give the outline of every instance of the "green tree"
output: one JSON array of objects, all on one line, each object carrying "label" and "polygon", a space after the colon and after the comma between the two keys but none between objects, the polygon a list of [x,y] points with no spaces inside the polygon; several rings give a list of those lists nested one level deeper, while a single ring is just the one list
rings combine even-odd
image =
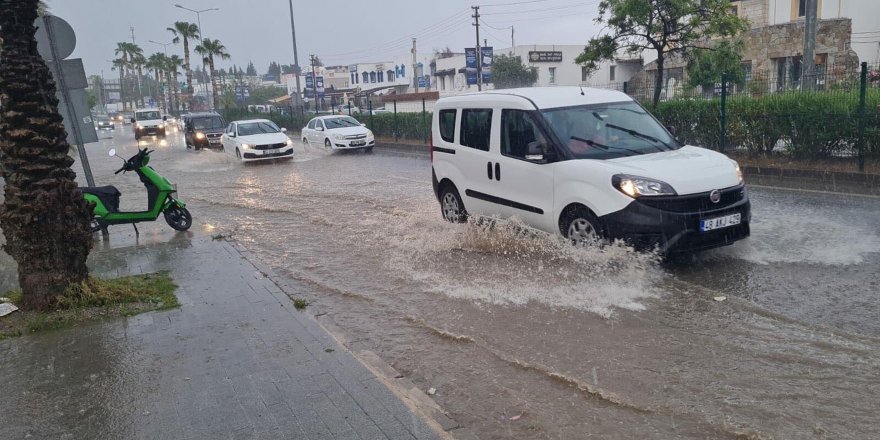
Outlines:
[{"label": "green tree", "polygon": [[136,75],[136,79],[137,97],[139,98],[141,107],[145,106],[144,94],[143,90],[144,86],[143,68],[146,63],[146,59],[141,48],[135,44],[132,43],[132,48],[133,52],[130,61]]},{"label": "green tree", "polygon": [[742,58],[741,54],[742,46],[740,42],[725,41],[721,41],[711,48],[693,50],[689,57],[687,66],[688,76],[687,84],[691,87],[702,86],[704,91],[709,90],[714,90],[714,84],[721,81],[722,74],[727,74],[729,82],[741,85],[745,82],[745,72],[742,67]]},{"label": "green tree", "polygon": [[[168,27],[167,30],[172,33],[173,37],[172,41],[174,44],[183,43],[184,55],[184,67],[186,75],[186,82],[189,89],[189,93],[192,93],[192,81],[193,79],[190,61],[190,42],[201,39],[199,27],[193,23],[179,21],[174,23],[172,27]],[[192,101],[190,99],[190,106]]]},{"label": "green tree", "polygon": [[210,74],[212,89],[212,96],[215,107],[219,104],[218,96],[219,92],[218,88],[217,73],[215,69],[215,57],[222,59],[229,59],[230,56],[225,47],[219,40],[212,40],[208,38],[203,38],[201,44],[194,49],[198,54],[202,55],[204,63],[207,64],[210,70]]},{"label": "green tree", "polygon": [[606,25],[607,33],[590,39],[582,53],[577,57],[576,62],[591,70],[596,70],[600,61],[613,59],[620,51],[639,53],[645,50],[654,50],[657,56],[653,104],[659,102],[664,76],[664,62],[672,55],[686,55],[690,50],[705,47],[708,39],[718,37],[731,37],[748,28],[748,21],[730,13],[730,0],[602,0],[599,4],[599,16],[595,22]]},{"label": "green tree", "polygon": [[274,62],[271,62],[267,70],[267,71],[266,75],[269,76],[274,77],[277,81],[280,77],[281,71],[281,68],[278,63]]},{"label": "green tree", "polygon": [[98,99],[96,93],[92,90],[87,90],[86,93],[86,99],[87,105],[90,110],[95,108],[96,107],[98,103]]},{"label": "green tree", "polygon": [[177,55],[172,55],[166,58],[164,69],[169,79],[169,86],[171,101],[171,107],[178,112],[180,111],[180,100],[178,80],[179,70],[183,65],[184,61]]},{"label": "green tree", "polygon": [[254,62],[249,62],[246,68],[246,75],[249,76],[257,76],[257,71],[253,63]]},{"label": "green tree", "polygon": [[92,245],[92,238],[89,228],[91,209],[78,188],[63,124],[58,108],[55,85],[50,72],[37,50],[34,22],[38,13],[38,0],[0,0],[0,40],[4,41],[0,54],[0,93],[0,156],[2,175],[5,184],[3,205],[0,211],[0,225],[6,238],[4,249],[17,263],[19,284],[23,295],[23,309],[51,310],[56,303],[56,297],[72,284],[84,282],[88,276],[86,260]]},{"label": "green tree", "polygon": [[510,56],[502,54],[494,57],[492,62],[491,73],[491,78],[495,88],[500,89],[520,87],[528,87],[534,85],[537,80],[538,74],[536,68],[523,65],[522,60],[520,56]]},{"label": "green tree", "polygon": [[157,87],[156,100],[160,102],[165,112],[168,113],[168,108],[163,85],[168,84],[165,80],[167,73],[165,69],[167,64],[167,56],[163,53],[158,52],[151,55],[144,66],[153,71],[157,82]]}]

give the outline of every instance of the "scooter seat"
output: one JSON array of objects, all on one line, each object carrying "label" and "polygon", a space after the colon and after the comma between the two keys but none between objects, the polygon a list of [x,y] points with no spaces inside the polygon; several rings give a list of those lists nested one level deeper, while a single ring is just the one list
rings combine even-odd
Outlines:
[{"label": "scooter seat", "polygon": [[101,186],[99,187],[80,187],[80,190],[84,193],[88,193],[94,195],[102,202],[109,212],[118,212],[120,198],[121,194],[117,188],[113,186]]}]

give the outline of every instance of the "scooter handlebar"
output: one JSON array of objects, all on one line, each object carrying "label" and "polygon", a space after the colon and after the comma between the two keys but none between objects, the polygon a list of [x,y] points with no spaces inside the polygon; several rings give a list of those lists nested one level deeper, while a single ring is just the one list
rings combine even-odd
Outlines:
[{"label": "scooter handlebar", "polygon": [[118,174],[126,169],[125,168],[124,166],[123,168],[121,168],[114,173],[114,174]]}]

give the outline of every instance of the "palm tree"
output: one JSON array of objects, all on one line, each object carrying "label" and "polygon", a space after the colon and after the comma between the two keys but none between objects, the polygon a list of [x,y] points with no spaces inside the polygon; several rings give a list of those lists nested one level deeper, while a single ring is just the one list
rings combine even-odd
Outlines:
[{"label": "palm tree", "polygon": [[136,49],[132,55],[131,60],[131,64],[136,70],[136,84],[138,96],[140,100],[140,106],[143,107],[145,106],[144,94],[142,84],[143,86],[143,68],[146,63],[146,59],[142,53],[142,49],[138,46],[134,45]]},{"label": "palm tree", "polygon": [[164,84],[165,68],[167,60],[167,56],[162,53],[153,53],[146,61],[145,67],[153,71],[155,75],[156,81],[158,86],[158,90],[156,94],[157,100],[162,103],[162,106],[165,113],[169,110],[165,96],[163,85]]},{"label": "palm tree", "polygon": [[[135,61],[139,61],[143,54],[142,49],[137,45],[133,43],[123,42],[118,42],[114,53],[122,60],[119,67],[120,69],[120,87],[124,90],[124,85],[122,82],[125,76],[125,71],[128,70],[129,74],[134,74]],[[140,82],[139,75],[136,81],[136,93],[139,94]],[[137,105],[137,95],[135,95],[134,104]],[[125,106],[125,101],[123,101],[123,106]],[[116,67],[116,63],[114,63],[114,67]]]},{"label": "palm tree", "polygon": [[17,263],[19,284],[23,295],[23,309],[50,310],[55,305],[57,296],[71,284],[84,282],[88,276],[86,261],[92,242],[89,226],[91,210],[78,188],[62,120],[57,108],[56,87],[49,70],[37,50],[34,22],[38,14],[38,0],[0,0],[0,40],[4,41],[0,54],[0,101],[3,105],[0,127],[0,147],[5,196],[0,214],[0,225],[6,238],[4,249]]},{"label": "palm tree", "polygon": [[217,40],[212,40],[208,38],[204,38],[201,44],[194,48],[196,52],[203,56],[203,61],[209,66],[211,79],[213,104],[216,106],[218,102],[218,85],[216,80],[217,74],[215,67],[215,57],[222,59],[229,59],[230,57],[224,45]]},{"label": "palm tree", "polygon": [[112,60],[112,70],[119,70],[120,74],[120,100],[123,104],[123,110],[125,110],[126,104],[124,89],[124,82],[125,70],[127,63],[122,57]]},{"label": "palm tree", "polygon": [[[190,89],[190,93],[192,93],[192,73],[190,61],[189,41],[194,40],[200,40],[200,29],[196,24],[187,22],[175,22],[173,26],[166,29],[172,33],[173,37],[172,42],[176,44],[182,41],[184,52],[184,67],[186,74],[186,82]],[[190,106],[193,99],[190,97]]]},{"label": "palm tree", "polygon": [[178,76],[178,69],[183,66],[183,60],[176,54],[166,58],[165,72],[170,76],[170,82],[169,87],[172,92],[172,96],[174,99],[174,103],[172,106],[179,114],[180,108],[180,104],[179,89],[177,80]]}]

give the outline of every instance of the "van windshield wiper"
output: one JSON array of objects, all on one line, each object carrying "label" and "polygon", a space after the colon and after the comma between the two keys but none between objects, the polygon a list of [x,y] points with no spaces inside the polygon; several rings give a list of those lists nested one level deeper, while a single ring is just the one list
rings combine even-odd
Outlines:
[{"label": "van windshield wiper", "polygon": [[[610,123],[605,126],[612,128],[625,132],[631,135],[645,139],[654,142],[655,144],[658,143],[663,145],[670,150],[674,149],[669,145],[669,144],[659,139],[649,135],[640,132],[636,130],[623,127]],[[667,151],[662,148],[656,145],[651,145],[660,151]]]},{"label": "van windshield wiper", "polygon": [[643,152],[623,147],[614,146],[610,146],[593,141],[593,140],[582,138],[575,136],[571,136],[570,139],[578,141],[583,142],[591,146],[599,148],[605,150],[615,149],[628,151],[634,153],[638,155],[644,154]]}]

